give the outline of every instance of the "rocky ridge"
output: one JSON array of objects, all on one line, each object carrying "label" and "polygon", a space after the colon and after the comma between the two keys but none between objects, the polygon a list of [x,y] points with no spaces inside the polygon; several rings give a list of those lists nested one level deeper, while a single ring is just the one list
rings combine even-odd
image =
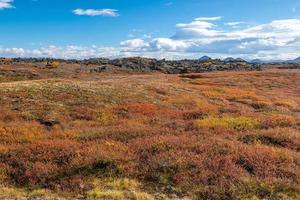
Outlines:
[{"label": "rocky ridge", "polygon": [[4,58],[0,59],[0,64],[4,64],[8,63],[11,64],[28,63],[35,64],[38,66],[43,67],[45,63],[48,65],[54,62],[58,62],[62,64],[76,64],[81,66],[81,69],[89,68],[93,72],[104,72],[108,71],[117,70],[139,72],[149,72],[156,71],[168,74],[198,73],[214,71],[260,71],[262,68],[260,64],[256,63],[251,63],[244,61],[233,61],[227,62],[219,59],[197,60],[160,60],[147,58],[135,57],[130,58],[111,59],[99,58],[94,58],[82,60],[65,60],[61,59],[41,58],[20,58],[6,59]]}]

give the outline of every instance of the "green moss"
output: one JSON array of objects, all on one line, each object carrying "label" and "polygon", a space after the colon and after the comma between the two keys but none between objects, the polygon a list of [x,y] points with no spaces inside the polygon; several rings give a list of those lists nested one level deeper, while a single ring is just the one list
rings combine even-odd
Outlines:
[{"label": "green moss", "polygon": [[33,114],[30,112],[25,111],[21,113],[21,116],[24,120],[28,121],[32,121],[37,119],[37,117]]},{"label": "green moss", "polygon": [[108,111],[104,110],[102,110],[98,112],[98,116],[97,119],[100,123],[105,124],[107,124],[116,120],[117,118],[117,116]]},{"label": "green moss", "polygon": [[27,190],[29,189],[20,188],[22,189],[16,188],[12,188],[2,187],[4,188],[0,188],[0,199],[61,199],[63,198],[59,198],[59,196],[48,191],[44,189],[39,189],[31,191]]},{"label": "green moss", "polygon": [[104,185],[110,189],[119,190],[133,190],[139,188],[140,184],[137,181],[125,178],[123,179],[111,180],[113,181],[106,183],[108,184]]},{"label": "green moss", "polygon": [[245,196],[240,198],[240,200],[260,200],[260,198],[259,198],[255,195],[251,196],[253,195],[246,196],[248,195]]},{"label": "green moss", "polygon": [[238,197],[237,199],[245,200],[252,199],[250,200],[263,199],[300,199],[300,191],[299,187],[294,186],[290,185],[282,184],[277,183],[269,184],[263,182],[247,179],[249,180],[244,180],[235,190],[236,196]]},{"label": "green moss", "polygon": [[300,188],[295,186],[290,185],[278,184],[274,187],[275,189],[274,190],[278,193],[282,194],[283,196],[287,196],[293,199],[300,199]]},{"label": "green moss", "polygon": [[154,198],[150,195],[146,193],[142,192],[132,192],[133,199],[138,200],[153,200]]},{"label": "green moss", "polygon": [[94,189],[88,192],[87,194],[87,198],[90,199],[108,199],[117,200],[122,199],[143,200],[152,200],[154,199],[150,194],[140,191],[140,183],[135,180],[130,179],[126,178],[118,179],[106,178],[108,179],[96,179],[93,181]]},{"label": "green moss", "polygon": [[12,188],[8,188],[4,187],[5,188],[0,188],[0,199],[19,199],[26,196],[27,195],[25,191],[26,190]]},{"label": "green moss", "polygon": [[121,200],[125,199],[124,193],[121,191],[110,190],[106,191],[102,191],[98,189],[94,189],[90,191],[89,191],[87,195],[87,199],[91,200],[94,199],[106,199],[117,200]]},{"label": "green moss", "polygon": [[252,118],[248,117],[221,117],[223,118],[215,117],[208,117],[208,118],[196,121],[196,125],[200,127],[213,128],[211,129],[220,128],[230,129],[239,130],[249,130],[257,128],[259,124],[258,121]]}]

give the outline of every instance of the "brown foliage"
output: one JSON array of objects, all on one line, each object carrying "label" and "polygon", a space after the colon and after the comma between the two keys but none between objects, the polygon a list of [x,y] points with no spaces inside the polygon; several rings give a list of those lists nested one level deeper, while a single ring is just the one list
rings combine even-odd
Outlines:
[{"label": "brown foliage", "polygon": [[42,78],[51,78],[50,72],[57,70],[64,79],[15,82],[7,76],[4,80],[13,82],[0,83],[0,180],[10,187],[45,188],[55,191],[65,191],[87,195],[87,191],[91,190],[90,194],[102,194],[98,187],[91,191],[92,179],[97,178],[101,181],[125,178],[135,179],[141,182],[141,187],[149,193],[153,192],[190,196],[196,199],[249,199],[254,198],[277,199],[283,195],[296,199],[300,193],[299,126],[299,109],[300,101],[298,93],[300,84],[299,71],[292,73],[284,71],[217,73],[184,76],[184,78],[173,75],[90,75],[84,72],[76,74],[76,80],[72,79],[71,65],[38,72]]}]

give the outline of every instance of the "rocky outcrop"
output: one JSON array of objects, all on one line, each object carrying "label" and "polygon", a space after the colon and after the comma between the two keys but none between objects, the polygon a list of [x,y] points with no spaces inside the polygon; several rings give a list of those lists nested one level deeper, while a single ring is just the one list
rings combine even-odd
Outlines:
[{"label": "rocky outcrop", "polygon": [[227,62],[216,59],[217,60],[207,60],[203,61],[199,60],[181,60],[177,61],[161,60],[142,58],[136,57],[138,58],[127,58],[111,60],[107,60],[104,62],[101,60],[92,60],[94,61],[89,60],[81,61],[87,65],[92,64],[102,66],[100,67],[104,72],[106,68],[111,69],[112,66],[118,69],[124,69],[132,71],[144,72],[157,71],[164,73],[171,74],[194,73],[208,72],[213,71],[241,71],[248,70],[246,71],[257,70],[261,70],[261,66],[259,64],[249,63],[244,61],[238,62]]},{"label": "rocky outcrop", "polygon": [[101,73],[101,72],[117,70],[139,72],[149,72],[156,71],[169,74],[197,73],[216,71],[246,71],[261,70],[262,68],[260,64],[256,63],[251,63],[241,60],[232,61],[228,62],[217,59],[209,59],[187,60],[180,60],[176,61],[172,60],[160,60],[147,58],[135,57],[130,58],[124,58],[109,60],[111,59],[99,58],[95,58],[83,60],[67,60],[44,58],[19,58],[11,59],[10,62],[17,63],[23,62],[28,63],[42,63],[57,62],[69,64],[80,64],[81,68],[89,68],[91,73]]}]

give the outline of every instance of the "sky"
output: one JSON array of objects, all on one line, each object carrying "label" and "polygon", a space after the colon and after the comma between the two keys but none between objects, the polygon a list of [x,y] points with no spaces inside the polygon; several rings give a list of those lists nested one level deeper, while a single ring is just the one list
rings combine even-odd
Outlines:
[{"label": "sky", "polygon": [[246,59],[260,59],[264,60],[293,59],[300,56],[300,0],[295,0],[0,0],[0,57],[38,57],[71,58],[80,59],[94,57],[109,57],[107,58],[138,56],[172,59],[197,58],[205,55],[216,58],[239,57]]}]

